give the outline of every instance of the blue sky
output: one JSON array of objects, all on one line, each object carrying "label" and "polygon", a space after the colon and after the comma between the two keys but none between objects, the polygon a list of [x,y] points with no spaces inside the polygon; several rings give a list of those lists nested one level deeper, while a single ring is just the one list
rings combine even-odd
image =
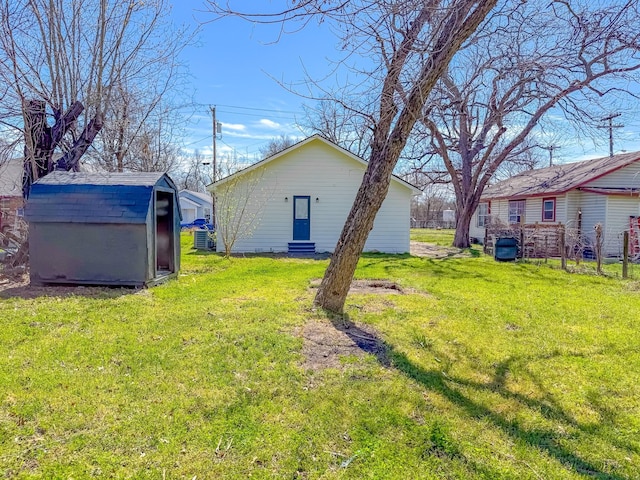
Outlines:
[{"label": "blue sky", "polygon": [[[227,18],[203,25],[197,45],[188,48],[183,57],[190,71],[190,83],[195,92],[195,107],[187,127],[187,148],[211,154],[212,121],[209,106],[216,106],[216,118],[222,125],[222,133],[216,144],[219,154],[235,149],[239,155],[253,157],[273,138],[282,135],[297,137],[304,135],[295,124],[302,119],[305,99],[288,91],[278,81],[304,91],[303,81],[307,70],[311,75],[324,76],[328,70],[326,57],[333,56],[335,39],[325,27],[310,23],[304,30],[278,38],[278,27],[255,25],[237,18]],[[172,14],[178,24],[210,19],[212,15],[198,11],[200,2],[192,0],[174,4]]]},{"label": "blue sky", "polygon": [[[304,92],[305,71],[315,78],[323,78],[331,72],[330,59],[337,59],[341,54],[335,49],[336,39],[325,25],[309,24],[301,31],[280,36],[278,27],[252,24],[237,18],[225,18],[202,26],[198,44],[188,48],[183,57],[190,70],[190,84],[194,91],[195,107],[186,113],[192,115],[186,126],[186,147],[211,156],[212,124],[209,106],[216,105],[217,119],[222,125],[222,132],[217,144],[219,157],[232,150],[252,160],[257,160],[260,148],[265,146],[272,138],[281,136],[300,137],[304,135],[296,124],[303,119],[303,103],[312,106],[316,103],[290,92],[277,82],[294,86],[299,92]],[[590,139],[582,139],[580,143],[570,138],[564,138],[560,149],[554,151],[554,162],[565,162],[608,155],[608,131],[603,128],[599,146],[595,146]],[[614,152],[640,150],[640,120],[633,114],[616,120],[625,126],[614,131]],[[203,11],[201,0],[184,0],[174,5],[172,13],[176,23],[194,23],[210,20],[213,16]],[[282,0],[267,2],[245,2],[249,8],[275,8]],[[548,159],[548,152],[541,151],[541,155]]]}]

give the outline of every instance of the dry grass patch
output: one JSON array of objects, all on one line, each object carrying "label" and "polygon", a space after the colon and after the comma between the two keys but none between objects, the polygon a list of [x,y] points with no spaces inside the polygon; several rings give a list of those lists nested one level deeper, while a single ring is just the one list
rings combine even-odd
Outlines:
[{"label": "dry grass patch", "polygon": [[320,371],[328,368],[345,369],[347,365],[353,366],[353,362],[347,364],[346,359],[350,358],[363,359],[369,355],[373,355],[384,364],[386,364],[385,345],[379,338],[374,328],[368,325],[357,325],[347,321],[338,320],[334,321],[319,318],[309,320],[304,326],[299,329],[298,333],[303,339],[302,353],[304,357],[303,366],[306,370]]}]

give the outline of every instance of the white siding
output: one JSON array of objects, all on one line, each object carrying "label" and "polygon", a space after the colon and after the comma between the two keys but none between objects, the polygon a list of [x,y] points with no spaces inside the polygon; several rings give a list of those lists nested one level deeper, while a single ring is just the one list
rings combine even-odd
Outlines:
[{"label": "white siding", "polygon": [[566,205],[564,222],[567,228],[578,228],[578,213],[580,209],[581,193],[577,191],[571,191],[566,194]]},{"label": "white siding", "polygon": [[595,238],[595,232],[594,228],[597,223],[601,223],[604,229],[607,229],[606,220],[607,197],[603,195],[594,194],[582,192],[580,202],[580,209],[582,213],[582,220],[581,229],[582,235],[590,240],[593,245]]},{"label": "white siding", "polygon": [[638,216],[640,213],[640,203],[637,198],[624,197],[618,196],[609,196],[607,200],[607,213],[605,230],[604,249],[606,255],[617,256],[622,256],[623,248],[623,236],[624,232],[629,230],[630,223],[629,216]]},{"label": "white siding", "polygon": [[[233,251],[238,252],[287,252],[288,242],[293,241],[293,196],[309,196],[311,200],[310,208],[311,242],[315,242],[317,252],[328,252],[333,251],[364,174],[364,165],[320,140],[316,140],[302,145],[285,154],[246,174],[238,177],[237,191],[243,190],[242,184],[259,183],[258,187],[254,188],[247,209],[254,218],[252,235],[236,240]],[[388,194],[378,214],[365,246],[365,251],[378,251],[392,253],[409,252],[409,230],[411,189],[397,181],[392,180]],[[218,249],[223,250],[222,242],[218,240]],[[218,187],[219,195],[223,187]]]},{"label": "white siding", "polygon": [[197,217],[196,216],[196,209],[194,208],[187,208],[183,207],[181,208],[182,216],[182,220],[185,222],[190,222],[194,221]]},{"label": "white siding", "polygon": [[541,222],[542,218],[542,198],[538,197],[533,198],[529,198],[525,200],[525,214],[524,223],[532,223]]},{"label": "white siding", "polygon": [[478,227],[477,208],[472,217],[470,225],[469,233],[470,237],[476,237],[480,242],[484,242],[485,231],[485,227]]},{"label": "white siding", "polygon": [[584,185],[586,187],[614,188],[640,188],[640,162],[635,162],[635,163],[626,167],[622,168],[590,182]]}]

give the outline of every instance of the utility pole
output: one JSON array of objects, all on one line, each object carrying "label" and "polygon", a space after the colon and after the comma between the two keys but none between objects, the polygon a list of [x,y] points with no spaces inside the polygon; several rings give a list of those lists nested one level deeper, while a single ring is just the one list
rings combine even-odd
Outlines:
[{"label": "utility pole", "polygon": [[553,166],[553,151],[560,148],[559,146],[551,145],[547,146],[540,146],[540,148],[544,149],[549,151],[549,167]]},{"label": "utility pole", "polygon": [[[210,106],[210,111],[212,115],[212,184],[217,180],[217,159],[216,144],[217,136],[221,131],[221,127],[220,123],[216,119],[216,106]],[[215,195],[212,191],[212,216],[213,222],[216,222],[216,214]]]},{"label": "utility pole", "polygon": [[213,170],[212,175],[212,183],[215,183],[217,175],[217,169],[216,146],[216,139],[218,127],[217,128],[216,113],[216,106],[212,106],[210,109],[212,116],[212,149],[213,147],[212,156],[212,166]]},{"label": "utility pole", "polygon": [[615,126],[612,122],[613,118],[621,116],[621,113],[615,113],[617,114],[612,114],[608,116],[601,119],[601,121],[608,121],[608,126],[600,126],[597,128],[608,128],[609,132],[609,156],[613,158],[613,128],[621,128],[625,126],[621,124],[616,124]]}]

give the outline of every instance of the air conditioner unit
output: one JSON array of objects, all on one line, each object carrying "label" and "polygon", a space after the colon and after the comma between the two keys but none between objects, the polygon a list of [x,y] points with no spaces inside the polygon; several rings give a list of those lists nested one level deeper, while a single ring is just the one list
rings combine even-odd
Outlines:
[{"label": "air conditioner unit", "polygon": [[194,236],[194,248],[200,250],[210,250],[214,248],[214,244],[212,239],[209,234],[209,230],[196,230],[193,232]]}]

